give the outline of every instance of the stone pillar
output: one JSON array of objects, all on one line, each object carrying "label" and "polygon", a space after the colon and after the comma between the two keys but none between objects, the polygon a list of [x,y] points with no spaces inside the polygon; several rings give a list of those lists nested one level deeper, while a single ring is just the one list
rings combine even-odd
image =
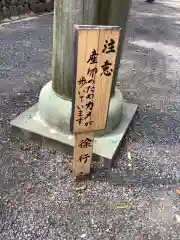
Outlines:
[{"label": "stone pillar", "polygon": [[[121,56],[121,52],[124,40],[124,34],[128,15],[131,3],[131,0],[55,0],[54,11],[53,42],[53,56],[52,77],[52,81],[45,85],[40,94],[39,101],[39,109],[40,115],[48,124],[57,128],[62,132],[69,135],[69,127],[71,111],[71,106],[73,71],[73,61],[74,51],[73,47],[74,37],[74,24],[87,25],[119,25],[122,29],[121,36],[121,40],[119,44],[119,52],[117,62],[117,66],[119,66]],[[118,68],[116,68],[113,84],[112,95],[110,103],[107,126],[106,130],[100,133],[100,135],[111,132],[119,124],[121,119],[123,98],[121,92],[115,89],[115,84],[118,72]]]}]

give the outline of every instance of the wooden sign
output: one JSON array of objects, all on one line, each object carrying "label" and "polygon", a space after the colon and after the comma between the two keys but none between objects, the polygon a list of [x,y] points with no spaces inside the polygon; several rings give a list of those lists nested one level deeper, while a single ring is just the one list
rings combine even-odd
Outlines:
[{"label": "wooden sign", "polygon": [[74,151],[73,170],[73,175],[76,176],[88,175],[90,172],[91,162],[93,150],[93,146],[94,134],[91,132],[87,133],[81,133],[75,134],[75,142]]},{"label": "wooden sign", "polygon": [[74,133],[86,132],[90,132],[97,131],[105,129],[106,125],[110,97],[113,77],[117,52],[118,45],[120,36],[120,27],[92,26],[76,26],[76,42],[75,46],[76,52],[75,60],[76,60],[75,66],[75,70],[74,91],[72,112],[71,131]]},{"label": "wooden sign", "polygon": [[90,173],[90,169],[93,150],[94,131],[104,130],[106,126],[113,76],[120,35],[120,27],[92,26],[76,26],[75,57],[75,70],[74,91],[72,112],[71,125],[71,130],[75,135],[74,159],[73,164],[73,173],[75,176],[86,175]]}]

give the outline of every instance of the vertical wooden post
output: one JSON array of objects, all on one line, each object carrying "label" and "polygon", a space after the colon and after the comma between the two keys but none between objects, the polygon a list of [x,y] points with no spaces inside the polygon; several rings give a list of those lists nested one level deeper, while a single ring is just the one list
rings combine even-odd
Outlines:
[{"label": "vertical wooden post", "polygon": [[[74,24],[85,25],[99,25],[120,26],[122,29],[122,34],[120,44],[119,59],[116,65],[119,65],[119,61],[121,56],[121,51],[124,39],[124,34],[128,15],[131,3],[132,0],[55,0],[54,5],[54,18],[53,41],[53,74],[52,83],[53,89],[56,93],[64,98],[71,99],[72,97],[73,60],[72,58],[74,49],[73,50],[74,34]],[[115,74],[115,78],[118,76]],[[114,83],[116,80],[114,78]]]},{"label": "vertical wooden post", "polygon": [[91,161],[93,149],[93,141],[94,131],[99,131],[106,128],[106,124],[108,112],[111,90],[114,72],[120,34],[120,27],[94,26],[76,26],[75,60],[76,60],[75,68],[74,91],[72,116],[71,129],[74,134],[75,132],[75,143],[74,154],[73,171],[75,176],[88,174],[90,170]]}]

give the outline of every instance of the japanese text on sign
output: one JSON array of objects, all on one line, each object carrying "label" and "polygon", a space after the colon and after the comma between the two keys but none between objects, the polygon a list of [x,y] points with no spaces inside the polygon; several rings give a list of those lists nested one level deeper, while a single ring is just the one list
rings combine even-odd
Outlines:
[{"label": "japanese text on sign", "polygon": [[114,74],[116,57],[117,53],[120,34],[120,30],[119,27],[98,26],[93,28],[84,26],[77,26],[76,29],[77,37],[76,44],[78,52],[77,57],[75,87],[75,94],[73,100],[73,114],[71,128],[73,133],[96,131],[103,130],[106,126],[107,116],[111,91],[112,83]]},{"label": "japanese text on sign", "polygon": [[[87,127],[91,126],[94,121],[93,119],[92,121],[92,113],[94,106],[94,101],[96,82],[96,76],[99,70],[100,72],[101,70],[100,75],[101,77],[104,73],[105,76],[111,76],[113,73],[113,64],[107,60],[105,61],[100,70],[97,67],[99,53],[97,53],[95,49],[93,49],[89,57],[90,58],[86,60],[89,65],[87,71],[86,77],[82,76],[78,81],[79,87],[78,95],[79,95],[80,102],[81,103],[76,106],[78,111],[78,115],[76,119],[76,120],[80,126],[82,124]],[[105,40],[104,49],[103,47],[102,52],[103,54],[116,53],[114,45],[115,43],[116,42],[112,39],[108,40]]]}]

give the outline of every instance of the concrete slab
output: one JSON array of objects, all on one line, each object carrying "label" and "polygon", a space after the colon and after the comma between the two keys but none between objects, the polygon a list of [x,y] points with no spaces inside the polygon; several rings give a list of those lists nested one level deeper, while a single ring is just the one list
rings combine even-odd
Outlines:
[{"label": "concrete slab", "polygon": [[[26,131],[41,135],[41,136],[58,141],[59,142],[72,146],[74,146],[74,138],[72,134],[67,135],[48,125],[40,118],[38,110],[38,105],[36,104],[11,121],[11,125]],[[94,143],[93,152],[100,156],[108,159],[112,159],[118,147],[121,142],[126,131],[137,109],[137,105],[129,103],[123,103],[123,116],[119,125],[112,133],[104,136],[95,138]]]}]

